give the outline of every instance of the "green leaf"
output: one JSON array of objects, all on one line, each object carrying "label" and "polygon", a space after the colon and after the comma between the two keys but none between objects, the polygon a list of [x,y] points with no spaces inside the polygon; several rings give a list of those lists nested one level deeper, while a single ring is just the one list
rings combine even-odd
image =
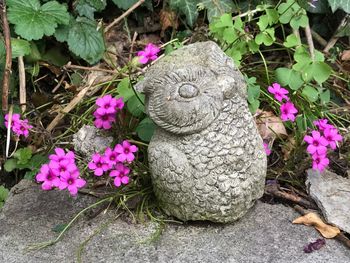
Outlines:
[{"label": "green leaf", "polygon": [[286,41],[282,44],[286,47],[289,48],[301,45],[301,42],[299,36],[298,38],[295,34],[291,34],[287,36]]},{"label": "green leaf", "polygon": [[[144,101],[145,97],[143,94],[139,94],[138,92],[138,97],[135,95],[134,95],[128,100],[127,104],[127,108],[130,113],[136,117],[140,117],[143,113],[145,113]],[[141,101],[139,100],[140,98],[141,100]]]},{"label": "green leaf", "polygon": [[304,115],[299,115],[296,117],[296,121],[298,129],[300,133],[304,133],[306,131],[307,127],[307,123]]},{"label": "green leaf", "polygon": [[11,172],[15,169],[17,168],[17,160],[15,159],[9,159],[4,163],[4,167],[5,171],[10,172]]},{"label": "green leaf", "polygon": [[96,11],[96,9],[90,5],[85,3],[84,4],[80,3],[79,2],[75,8],[76,11],[78,12],[79,16],[84,16],[90,19],[94,19],[94,14]]},{"label": "green leaf", "polygon": [[117,90],[118,94],[118,98],[121,97],[122,97],[124,102],[127,102],[131,97],[135,95],[135,94],[131,87],[130,83],[130,79],[127,77],[123,79],[122,80],[118,85]]},{"label": "green leaf", "polygon": [[144,141],[149,142],[151,139],[155,130],[156,126],[152,120],[148,117],[144,118],[139,124],[136,129],[136,132],[140,139],[141,139]]},{"label": "green leaf", "polygon": [[257,23],[259,27],[260,31],[264,31],[267,27],[269,23],[268,22],[268,16],[266,15],[262,15],[261,17],[260,15],[259,21]]},{"label": "green leaf", "polygon": [[0,201],[5,201],[9,193],[9,190],[4,187],[5,186],[0,186]]},{"label": "green leaf", "polygon": [[[97,11],[101,11],[105,9],[106,5],[106,0],[78,0],[78,4],[83,5],[83,4],[88,5],[92,7]],[[127,2],[131,2],[133,1],[129,1]]]},{"label": "green leaf", "polygon": [[59,3],[55,1],[48,2],[41,6],[39,0],[7,0],[8,8],[8,18],[11,23],[15,25],[15,32],[22,37],[28,40],[36,40],[41,39],[44,35],[49,36],[53,35],[56,29],[59,24],[69,24],[69,15],[66,6]]},{"label": "green leaf", "polygon": [[22,164],[27,164],[30,159],[31,159],[32,155],[32,150],[28,147],[24,148],[22,148],[17,150],[14,155],[14,156],[17,160],[17,164],[21,165]]},{"label": "green leaf", "polygon": [[175,10],[177,10],[182,14],[186,16],[186,20],[189,26],[190,25],[192,27],[196,21],[198,16],[198,12],[197,8],[198,0],[170,0],[170,7]]},{"label": "green leaf", "polygon": [[[31,50],[30,43],[27,41],[22,39],[12,38],[11,39],[11,44],[12,54],[12,58],[16,58],[20,56],[24,56],[30,54]],[[4,43],[3,38],[0,38],[0,58],[6,54],[6,51]]]},{"label": "green leaf", "polygon": [[319,94],[317,90],[311,86],[306,86],[302,91],[302,95],[306,98],[311,102],[316,102],[318,100],[318,96]]},{"label": "green leaf", "polygon": [[118,6],[120,8],[126,10],[128,9],[137,2],[139,1],[137,0],[112,0],[114,4]]},{"label": "green leaf", "polygon": [[328,0],[328,2],[333,12],[334,13],[337,9],[341,9],[348,13],[350,13],[350,0]]},{"label": "green leaf", "polygon": [[260,101],[258,100],[253,101],[251,104],[250,102],[248,106],[251,113],[252,114],[254,114],[256,112],[260,105]]},{"label": "green leaf", "polygon": [[332,69],[329,65],[324,62],[317,61],[312,63],[307,67],[306,68],[304,73],[303,71],[304,78],[305,80],[309,80],[312,78],[318,82],[320,84],[321,84],[327,80],[331,74],[332,73]]},{"label": "green leaf", "polygon": [[235,42],[238,38],[238,36],[234,28],[232,27],[228,27],[230,28],[226,28],[223,33],[223,40],[224,40],[229,44],[231,44]]},{"label": "green leaf", "polygon": [[320,97],[321,103],[325,104],[329,103],[330,99],[330,90],[326,89],[328,90],[326,90],[318,95],[320,95]]},{"label": "green leaf", "polygon": [[293,29],[299,29],[297,28],[301,27],[305,28],[308,24],[309,23],[308,18],[305,14],[303,14],[295,16],[291,19],[290,24]]},{"label": "green leaf", "polygon": [[278,8],[278,12],[280,15],[279,20],[282,24],[286,24],[290,22],[290,21],[293,16],[294,11],[293,13],[292,5],[289,2],[285,3],[281,3]]},{"label": "green leaf", "polygon": [[75,54],[79,56],[91,64],[98,62],[103,56],[105,49],[104,41],[103,37],[102,30],[97,28],[97,23],[93,20],[83,17],[79,17],[75,20],[71,20],[70,25],[64,28],[60,28],[55,35],[58,41],[67,41],[70,50]]},{"label": "green leaf", "polygon": [[[207,15],[209,22],[213,21],[214,18],[219,17],[224,14],[227,13],[232,13],[233,7],[234,9],[234,4],[232,0],[219,0],[221,1],[213,0],[203,0],[201,1],[200,1],[205,7],[207,10]],[[197,2],[199,1],[195,1],[193,2]]]},{"label": "green leaf", "polygon": [[288,85],[291,89],[296,90],[297,90],[302,86],[304,82],[302,78],[300,73],[292,69],[284,68],[277,68],[275,71],[277,82],[283,86],[287,86]]},{"label": "green leaf", "polygon": [[264,31],[259,33],[255,38],[255,42],[259,45],[264,44],[265,46],[269,46],[273,44],[275,40],[274,32],[275,34],[275,32],[273,28],[269,28]]}]

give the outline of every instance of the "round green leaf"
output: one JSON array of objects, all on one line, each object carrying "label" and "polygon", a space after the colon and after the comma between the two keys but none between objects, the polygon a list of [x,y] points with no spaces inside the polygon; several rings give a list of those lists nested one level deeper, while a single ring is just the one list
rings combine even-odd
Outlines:
[{"label": "round green leaf", "polygon": [[303,89],[302,94],[303,96],[307,98],[310,102],[316,102],[318,100],[318,96],[319,94],[317,90],[311,86],[307,86]]},{"label": "round green leaf", "polygon": [[151,139],[155,130],[156,126],[152,120],[148,117],[144,118],[139,124],[136,129],[136,132],[140,139],[141,139],[144,141],[149,142]]},{"label": "round green leaf", "polygon": [[[144,102],[144,95],[142,94],[138,94],[138,98],[136,95],[134,95],[128,100],[127,104],[127,108],[131,114],[135,116],[136,117],[140,117],[144,112],[145,114],[145,108],[143,103],[141,102]],[[141,101],[139,100],[140,98],[141,100]]]}]

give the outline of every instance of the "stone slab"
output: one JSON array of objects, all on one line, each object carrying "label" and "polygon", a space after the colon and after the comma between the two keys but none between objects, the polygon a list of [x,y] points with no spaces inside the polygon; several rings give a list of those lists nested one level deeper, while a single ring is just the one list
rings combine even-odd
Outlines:
[{"label": "stone slab", "polygon": [[99,262],[136,263],[140,262],[209,263],[312,263],[341,263],[350,262],[350,251],[335,240],[327,240],[325,246],[319,250],[309,254],[303,252],[304,245],[321,237],[313,228],[300,225],[294,225],[290,222],[299,215],[290,208],[282,205],[271,205],[259,202],[240,220],[235,223],[227,225],[207,223],[189,223],[182,225],[168,224],[159,238],[151,242],[152,238],[156,235],[158,227],[156,223],[134,224],[115,218],[116,214],[112,209],[107,213],[102,213],[90,220],[85,216],[74,225],[58,244],[35,252],[25,252],[24,248],[30,243],[48,240],[58,235],[51,229],[59,224],[66,223],[81,209],[92,203],[94,199],[87,196],[79,195],[76,199],[72,199],[67,193],[58,191],[44,192],[40,190],[40,186],[28,181],[23,180],[12,191],[0,215],[0,262],[13,263],[77,262],[76,254],[78,246],[96,231],[100,230],[87,244],[82,254],[82,262],[94,263]]},{"label": "stone slab", "polygon": [[310,196],[314,199],[318,206],[321,210],[323,215],[328,222],[335,225],[346,232],[350,234],[350,203],[349,205],[350,197],[350,179],[344,178],[336,174],[326,170],[321,174],[320,172],[309,169],[307,172],[307,179],[306,183]]}]

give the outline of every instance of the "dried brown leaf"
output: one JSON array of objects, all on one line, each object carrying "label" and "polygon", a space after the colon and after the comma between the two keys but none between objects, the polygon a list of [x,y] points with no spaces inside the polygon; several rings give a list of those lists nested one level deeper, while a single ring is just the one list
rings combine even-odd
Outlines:
[{"label": "dried brown leaf", "polygon": [[166,10],[161,10],[159,15],[160,17],[160,22],[162,26],[161,33],[162,31],[161,35],[163,35],[165,30],[170,27],[177,29],[178,27],[178,19],[176,14],[174,11]]},{"label": "dried brown leaf", "polygon": [[256,114],[256,122],[258,130],[262,138],[268,140],[272,141],[277,137],[287,137],[288,135],[283,123],[281,119],[272,112],[268,111],[266,111],[258,110]]},{"label": "dried brown leaf", "polygon": [[313,226],[320,232],[323,237],[328,238],[333,238],[339,234],[340,232],[339,228],[324,223],[320,217],[315,213],[312,213],[312,212],[297,218],[291,223],[298,224],[303,224],[309,226]]},{"label": "dried brown leaf", "polygon": [[343,61],[350,60],[350,50],[345,50],[342,52],[341,59]]}]

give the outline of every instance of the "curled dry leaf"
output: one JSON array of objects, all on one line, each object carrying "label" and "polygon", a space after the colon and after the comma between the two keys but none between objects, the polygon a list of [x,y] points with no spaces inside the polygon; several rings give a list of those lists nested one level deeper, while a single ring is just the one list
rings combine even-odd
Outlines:
[{"label": "curled dry leaf", "polygon": [[328,238],[333,238],[339,234],[340,232],[339,228],[324,223],[320,217],[315,213],[312,213],[312,212],[297,218],[291,223],[296,224],[303,224],[309,226],[313,226],[320,232],[323,237]]},{"label": "curled dry leaf", "polygon": [[255,118],[258,130],[261,136],[264,140],[273,141],[277,137],[288,137],[287,132],[281,119],[277,116],[272,113],[274,112],[267,111],[263,111],[259,109],[258,109],[255,115],[256,116]]},{"label": "curled dry leaf", "polygon": [[343,61],[350,60],[350,50],[345,50],[342,52],[341,59]]},{"label": "curled dry leaf", "polygon": [[160,14],[160,22],[162,27],[161,30],[161,35],[164,35],[164,31],[168,28],[171,27],[175,29],[179,28],[178,27],[178,20],[177,15],[174,11],[166,10],[161,10],[159,16]]}]

